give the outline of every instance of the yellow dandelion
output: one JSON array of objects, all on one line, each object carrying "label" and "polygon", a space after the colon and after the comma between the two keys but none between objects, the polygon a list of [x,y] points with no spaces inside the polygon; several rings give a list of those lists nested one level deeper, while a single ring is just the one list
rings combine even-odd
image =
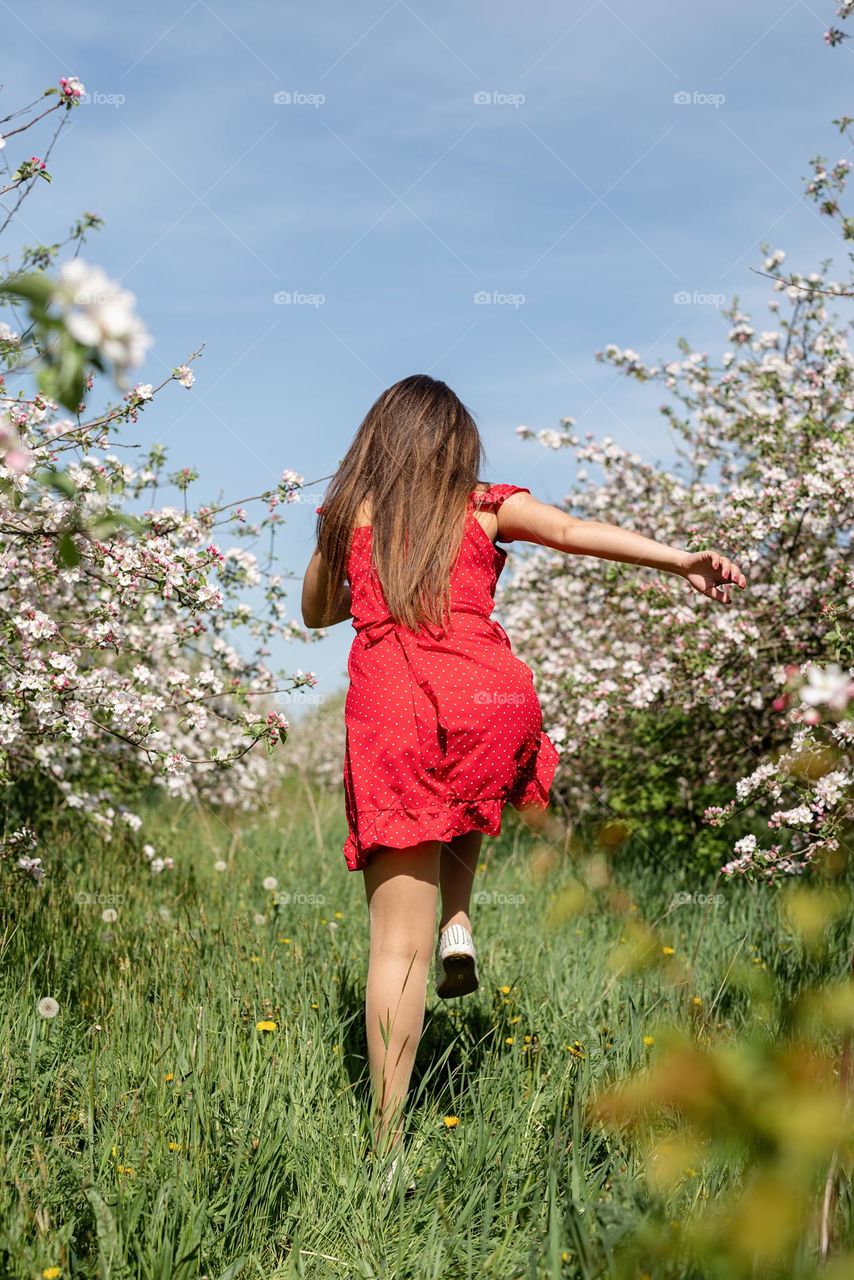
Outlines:
[{"label": "yellow dandelion", "polygon": [[521,1015],[515,1015],[508,1020],[511,1025],[518,1023],[521,1019]]},{"label": "yellow dandelion", "polygon": [[675,948],[668,946],[666,946],[661,949],[662,954],[666,956],[670,956],[675,954]]},{"label": "yellow dandelion", "polygon": [[164,1080],[168,1083],[174,1081],[174,1073],[170,1072],[164,1073]]},{"label": "yellow dandelion", "polygon": [[443,1123],[448,1129],[455,1127],[459,1124],[459,1117],[452,1115],[443,1117]]},{"label": "yellow dandelion", "polygon": [[181,1150],[181,1144],[173,1141],[168,1142],[168,1149],[171,1151],[177,1151]]},{"label": "yellow dandelion", "polygon": [[319,1008],[319,1006],[316,1002],[312,1002],[310,1007],[315,1010]]},{"label": "yellow dandelion", "polygon": [[256,964],[260,963],[261,958],[258,956],[252,956],[249,963]]},{"label": "yellow dandelion", "polygon": [[43,1270],[41,1273],[43,1280],[56,1280],[61,1274],[61,1268],[58,1266],[53,1266]]},{"label": "yellow dandelion", "polygon": [[344,913],[340,911],[335,911],[334,915],[336,919],[340,919],[344,918]]},{"label": "yellow dandelion", "polygon": [[288,937],[279,937],[278,940],[279,943],[287,945],[290,945],[292,939]]},{"label": "yellow dandelion", "polygon": [[256,1030],[264,1032],[271,1032],[277,1030],[277,1024],[275,1021],[266,1019],[256,1022]]},{"label": "yellow dandelion", "polygon": [[691,1000],[691,1003],[696,1006],[702,1006],[702,998],[697,995],[694,995]]},{"label": "yellow dandelion", "polygon": [[514,1044],[514,1037],[510,1036],[505,1038],[505,1044],[510,1045]]},{"label": "yellow dandelion", "polygon": [[135,1169],[129,1166],[117,1165],[117,1173],[124,1174],[130,1176],[135,1176]]},{"label": "yellow dandelion", "polygon": [[533,1038],[529,1035],[525,1035],[524,1038],[524,1043],[529,1044],[531,1043],[532,1039]]},{"label": "yellow dandelion", "polygon": [[509,994],[511,990],[511,987],[507,985],[500,986],[500,991],[505,995]]},{"label": "yellow dandelion", "polygon": [[114,1145],[111,1149],[111,1153],[113,1158],[117,1158],[118,1154],[118,1150],[116,1146]]},{"label": "yellow dandelion", "polygon": [[650,1046],[654,1044],[654,1037],[651,1035],[645,1035],[643,1038],[643,1044],[646,1046]]}]

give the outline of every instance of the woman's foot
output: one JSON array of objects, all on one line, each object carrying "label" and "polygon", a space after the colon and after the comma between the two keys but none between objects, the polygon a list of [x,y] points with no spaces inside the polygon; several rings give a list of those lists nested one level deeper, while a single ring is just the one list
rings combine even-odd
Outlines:
[{"label": "woman's foot", "polygon": [[447,926],[441,931],[436,949],[435,970],[436,992],[440,998],[446,999],[468,994],[476,990],[479,984],[475,949],[471,932],[462,924],[454,923]]}]

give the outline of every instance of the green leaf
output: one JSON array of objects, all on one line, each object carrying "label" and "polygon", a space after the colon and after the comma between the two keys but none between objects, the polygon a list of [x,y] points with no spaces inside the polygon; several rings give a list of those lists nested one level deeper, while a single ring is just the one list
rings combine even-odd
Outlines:
[{"label": "green leaf", "polygon": [[43,469],[34,473],[34,478],[38,483],[48,486],[64,496],[73,497],[76,492],[76,486],[67,472],[58,470]]},{"label": "green leaf", "polygon": [[118,1231],[115,1219],[107,1204],[94,1186],[90,1186],[85,1189],[85,1193],[90,1203],[95,1221],[99,1251],[108,1272],[118,1248]]},{"label": "green leaf", "polygon": [[68,333],[63,333],[60,338],[59,349],[50,363],[42,365],[38,372],[38,384],[43,393],[50,398],[58,400],[63,406],[75,413],[83,398],[86,387],[86,351]]},{"label": "green leaf", "polygon": [[248,1255],[239,1257],[227,1267],[225,1271],[220,1274],[217,1280],[236,1280],[236,1278],[244,1269],[248,1260]]},{"label": "green leaf", "polygon": [[90,526],[90,532],[95,539],[102,540],[121,529],[125,529],[134,532],[141,532],[145,523],[128,513],[116,511],[97,520]]},{"label": "green leaf", "polygon": [[61,538],[58,544],[58,552],[61,559],[67,566],[72,567],[76,566],[80,561],[81,557],[79,552],[70,533],[65,533]]},{"label": "green leaf", "polygon": [[43,271],[29,273],[25,275],[14,276],[0,283],[0,293],[5,293],[45,306],[50,299],[55,289],[55,284]]}]

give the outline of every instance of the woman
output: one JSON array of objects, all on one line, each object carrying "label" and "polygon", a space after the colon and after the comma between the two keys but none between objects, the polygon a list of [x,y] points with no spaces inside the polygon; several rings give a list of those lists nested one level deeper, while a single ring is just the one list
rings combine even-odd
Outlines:
[{"label": "woman", "polygon": [[522,541],[672,572],[715,601],[729,605],[731,587],[747,585],[738,566],[715,550],[688,553],[609,524],[579,519],[534,498],[526,487],[478,481],[485,452],[473,417],[446,383],[416,374],[389,387],[369,410],[318,509],[317,546],[305,574],[302,601],[304,623],[322,628],[351,618],[355,632],[348,663],[344,784],[349,833],[343,851],[348,869],[364,873],[371,934],[366,1000],[368,1050],[376,1117],[375,1149],[391,1156],[386,1183],[391,1184],[403,1141],[402,1112],[423,1022],[429,965],[435,939],[437,898],[441,895],[441,921],[435,961],[436,993],[445,999],[476,989],[478,976],[468,907],[483,834],[498,835],[504,806],[546,808],[558,756],[545,733],[531,670],[513,654],[506,633],[490,615],[497,581],[508,553],[496,543]]}]

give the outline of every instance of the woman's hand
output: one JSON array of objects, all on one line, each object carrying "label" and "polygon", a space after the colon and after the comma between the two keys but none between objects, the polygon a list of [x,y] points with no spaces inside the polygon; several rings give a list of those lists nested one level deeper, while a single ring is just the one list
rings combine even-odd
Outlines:
[{"label": "woman's hand", "polygon": [[731,586],[746,587],[746,579],[737,564],[714,549],[685,554],[679,571],[694,589],[714,600],[727,605],[732,603],[730,595]]}]

